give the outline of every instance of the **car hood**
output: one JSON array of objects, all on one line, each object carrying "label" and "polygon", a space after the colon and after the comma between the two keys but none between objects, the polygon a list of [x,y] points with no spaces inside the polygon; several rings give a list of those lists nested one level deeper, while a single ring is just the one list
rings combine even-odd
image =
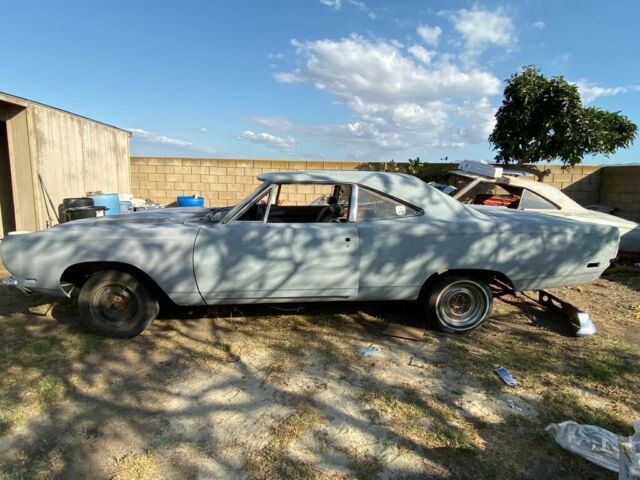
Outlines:
[{"label": "car hood", "polygon": [[223,209],[220,208],[210,208],[184,207],[182,208],[170,208],[156,209],[128,214],[121,214],[76,220],[54,226],[52,229],[68,228],[72,227],[101,225],[99,226],[134,224],[163,224],[174,223],[181,224],[188,221],[192,222],[205,221],[207,216]]}]

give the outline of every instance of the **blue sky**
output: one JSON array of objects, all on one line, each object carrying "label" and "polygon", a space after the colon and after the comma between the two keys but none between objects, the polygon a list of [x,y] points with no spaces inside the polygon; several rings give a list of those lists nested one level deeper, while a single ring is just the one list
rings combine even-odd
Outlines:
[{"label": "blue sky", "polygon": [[[96,2],[0,0],[3,23],[0,35],[0,91],[26,97],[132,130],[131,154],[207,157],[389,160],[401,161],[418,156],[424,160],[490,159],[494,156],[486,139],[502,97],[503,81],[523,65],[534,64],[546,75],[561,75],[578,84],[588,104],[623,113],[640,124],[640,28],[640,1],[533,0],[514,2],[328,0]],[[608,158],[588,157],[584,163],[631,163],[640,161],[640,141]]]}]

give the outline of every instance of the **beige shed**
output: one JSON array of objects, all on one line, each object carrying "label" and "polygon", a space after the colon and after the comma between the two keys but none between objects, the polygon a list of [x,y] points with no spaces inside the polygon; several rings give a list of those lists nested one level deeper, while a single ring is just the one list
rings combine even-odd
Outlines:
[{"label": "beige shed", "polygon": [[44,192],[45,187],[56,209],[63,198],[82,196],[91,191],[101,191],[107,193],[130,193],[129,152],[130,132],[110,125],[30,100],[0,92],[0,239],[11,230],[40,230],[57,223],[54,212]]}]

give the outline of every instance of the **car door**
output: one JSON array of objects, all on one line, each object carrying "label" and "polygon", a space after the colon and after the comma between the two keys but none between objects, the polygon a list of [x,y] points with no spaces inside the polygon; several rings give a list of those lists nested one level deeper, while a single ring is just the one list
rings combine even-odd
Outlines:
[{"label": "car door", "polygon": [[198,287],[206,303],[211,304],[222,303],[327,299],[347,299],[357,294],[359,278],[358,264],[359,237],[355,224],[347,222],[333,223],[268,223],[261,221],[236,221],[223,224],[210,224],[200,229],[194,248],[194,269]]}]

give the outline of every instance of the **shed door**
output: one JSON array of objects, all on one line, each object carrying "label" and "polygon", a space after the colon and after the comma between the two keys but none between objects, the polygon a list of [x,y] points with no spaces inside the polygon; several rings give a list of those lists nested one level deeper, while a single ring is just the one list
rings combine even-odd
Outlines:
[{"label": "shed door", "polygon": [[15,220],[11,179],[11,172],[9,158],[8,142],[6,126],[6,122],[0,120],[0,238],[4,237],[9,232],[15,230]]}]

